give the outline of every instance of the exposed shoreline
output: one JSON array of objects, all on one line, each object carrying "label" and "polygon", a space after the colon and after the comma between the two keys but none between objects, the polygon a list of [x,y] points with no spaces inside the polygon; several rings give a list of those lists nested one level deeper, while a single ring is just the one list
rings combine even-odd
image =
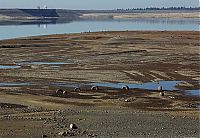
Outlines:
[{"label": "exposed shoreline", "polygon": [[[40,137],[43,135],[50,137],[59,137],[58,132],[68,131],[77,137],[151,137],[198,137],[200,133],[199,128],[199,111],[198,107],[200,102],[200,96],[189,96],[185,95],[184,90],[194,89],[196,90],[200,89],[199,83],[199,31],[114,31],[110,32],[101,32],[51,35],[39,36],[5,40],[0,40],[0,61],[1,65],[19,66],[19,68],[7,69],[0,69],[0,82],[16,82],[29,83],[34,85],[10,86],[0,87],[0,137]],[[176,85],[183,90],[163,90],[164,96],[159,95],[160,91],[156,90],[140,89],[133,88],[128,90],[115,89],[106,87],[101,87],[96,91],[90,90],[91,86],[82,86],[80,91],[74,91],[74,88],[63,86],[60,84],[76,82],[78,83],[103,82],[110,82],[115,83],[120,82],[131,83],[156,82],[160,80],[178,80],[182,82]],[[69,123],[74,123],[78,126],[78,130],[69,131]],[[58,89],[62,89],[67,91],[66,95],[54,93]],[[56,65],[46,64],[48,63],[61,63]],[[61,85],[50,85],[51,83]]]}]

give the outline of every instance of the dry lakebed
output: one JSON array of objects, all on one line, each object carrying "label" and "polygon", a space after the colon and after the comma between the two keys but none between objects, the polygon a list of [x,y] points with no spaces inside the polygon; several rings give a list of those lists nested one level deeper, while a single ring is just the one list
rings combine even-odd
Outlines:
[{"label": "dry lakebed", "polygon": [[196,137],[200,137],[200,102],[199,87],[200,71],[199,60],[200,44],[199,40],[200,36],[198,31],[124,31],[120,32],[115,31],[111,32],[90,32],[75,34],[63,34],[27,37],[15,39],[0,40],[0,137],[4,138],[9,137],[88,137]]}]

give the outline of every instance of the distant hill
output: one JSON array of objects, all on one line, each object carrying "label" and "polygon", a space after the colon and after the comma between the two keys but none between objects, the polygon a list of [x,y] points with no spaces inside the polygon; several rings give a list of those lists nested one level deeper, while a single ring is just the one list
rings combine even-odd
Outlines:
[{"label": "distant hill", "polygon": [[200,7],[160,7],[162,8],[154,7],[149,7],[147,8],[134,8],[130,9],[132,8],[124,9],[117,9],[115,10],[122,11],[130,11],[141,10],[145,11],[146,10],[150,11],[153,10],[158,10],[158,11],[162,10],[169,11],[171,10],[176,11],[174,10],[179,11],[185,10],[183,11],[190,10],[188,11],[196,10],[200,10]]},{"label": "distant hill", "polygon": [[32,19],[37,18],[63,18],[74,19],[79,18],[79,14],[78,13],[71,10],[55,9],[0,9],[0,16],[3,16],[9,18],[9,17],[16,18],[31,18],[29,19],[34,18]]},{"label": "distant hill", "polygon": [[195,8],[175,7],[171,7],[169,8],[147,8],[143,9],[139,8],[135,9],[124,9],[106,10],[76,10],[58,9],[0,9],[0,19],[5,18],[14,18],[18,19],[19,18],[24,19],[22,18],[30,19],[34,19],[53,18],[66,18],[71,20],[78,19],[82,14],[95,13],[155,13],[160,12],[158,13],[175,12],[187,12],[200,11],[200,9],[199,7]]},{"label": "distant hill", "polygon": [[145,9],[126,9],[104,10],[78,10],[56,9],[0,9],[0,25],[10,25],[31,24],[48,24],[63,23],[67,23],[71,22],[75,20],[109,20],[116,19],[118,20],[123,19],[144,18],[199,18],[199,8],[188,10],[190,9],[180,8],[170,8],[166,9],[162,8],[161,9],[153,8],[147,8]]}]

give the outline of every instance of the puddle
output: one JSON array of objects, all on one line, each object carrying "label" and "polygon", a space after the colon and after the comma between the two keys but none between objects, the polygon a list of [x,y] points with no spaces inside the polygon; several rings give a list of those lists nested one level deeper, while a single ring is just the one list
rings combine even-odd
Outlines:
[{"label": "puddle", "polygon": [[123,83],[91,83],[91,85],[101,86],[106,87],[117,88],[117,89],[122,87],[122,86],[126,85],[130,88],[137,88],[144,89],[153,90],[157,90],[158,86],[160,86],[160,84],[163,88],[163,90],[177,90],[179,89],[175,88],[176,84],[181,81],[160,81],[158,82],[150,82],[141,84],[137,84]]},{"label": "puddle", "polygon": [[[158,86],[162,86],[163,88],[163,90],[170,90],[168,91],[176,90],[180,90],[184,92],[185,92],[186,95],[199,96],[200,96],[200,90],[187,90],[176,88],[177,83],[182,82],[180,81],[161,81],[157,82],[151,82],[140,84],[121,83],[90,83],[86,84],[80,83],[75,83],[59,82],[55,82],[47,84],[44,85],[47,86],[51,86],[64,87],[68,88],[83,87],[81,88],[85,87],[95,85],[95,86],[106,87],[118,89],[121,89],[122,87],[122,86],[126,85],[130,88],[135,88],[151,90],[157,90]],[[27,86],[34,85],[34,84],[23,82],[0,82],[0,87],[8,87]]]},{"label": "puddle", "polygon": [[74,61],[70,60],[69,60],[65,62],[46,62],[32,61],[34,62],[28,61],[16,63],[19,65],[49,65],[56,66],[70,64],[74,64]]},{"label": "puddle", "polygon": [[200,109],[200,102],[197,106],[198,109]]},{"label": "puddle", "polygon": [[200,98],[200,90],[185,90],[187,96],[188,95],[199,96]]},{"label": "puddle", "polygon": [[12,66],[8,65],[10,66],[4,65],[0,65],[0,69],[14,69],[22,67],[20,66],[16,66],[14,65]]},{"label": "puddle", "polygon": [[200,90],[187,90],[179,89],[175,87],[177,83],[182,82],[180,81],[160,81],[158,82],[150,82],[141,84],[137,84],[123,83],[92,83],[89,85],[94,85],[98,86],[107,87],[120,89],[122,86],[126,85],[130,88],[149,89],[147,90],[157,90],[158,86],[162,86],[163,88],[163,90],[170,90],[168,91],[177,90],[183,90],[186,94],[187,95],[200,96]]},{"label": "puddle", "polygon": [[19,86],[27,86],[32,85],[30,83],[26,83],[14,82],[0,82],[0,87],[10,87],[14,86],[12,87]]}]

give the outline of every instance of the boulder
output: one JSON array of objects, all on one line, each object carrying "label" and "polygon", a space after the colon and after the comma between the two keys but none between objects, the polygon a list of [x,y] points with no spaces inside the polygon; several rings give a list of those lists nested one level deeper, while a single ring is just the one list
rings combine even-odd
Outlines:
[{"label": "boulder", "polygon": [[121,89],[124,90],[129,90],[129,87],[126,85],[124,85],[124,87],[123,85]]},{"label": "boulder", "polygon": [[70,124],[70,129],[77,129],[78,127],[74,124]]},{"label": "boulder", "polygon": [[95,91],[99,90],[99,87],[97,86],[93,86],[92,85],[91,90]]}]

